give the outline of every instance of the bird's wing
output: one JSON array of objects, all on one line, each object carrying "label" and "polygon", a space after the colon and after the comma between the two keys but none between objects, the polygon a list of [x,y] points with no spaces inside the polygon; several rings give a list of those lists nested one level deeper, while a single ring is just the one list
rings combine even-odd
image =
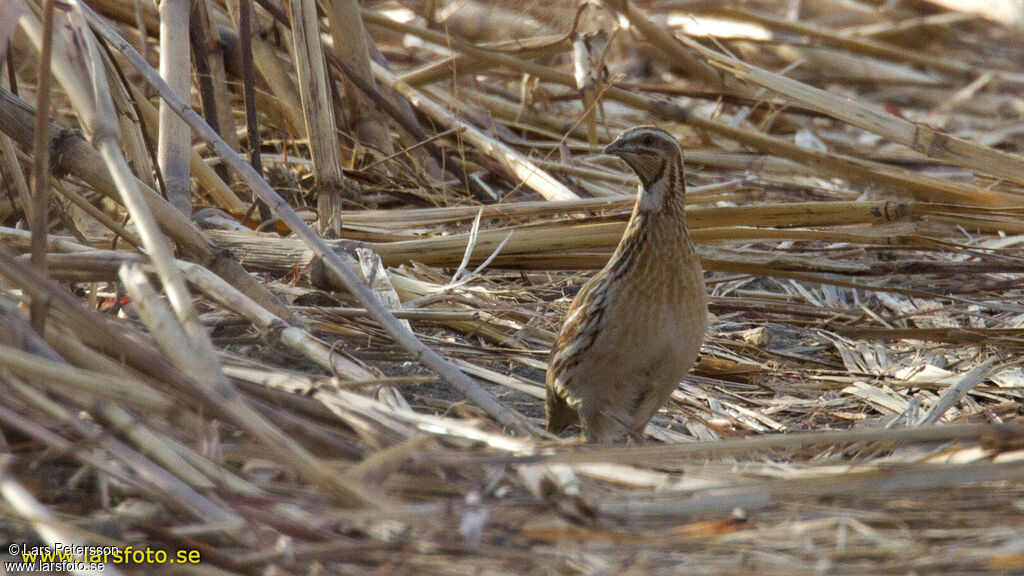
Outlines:
[{"label": "bird's wing", "polygon": [[564,398],[573,393],[572,376],[582,355],[593,343],[599,332],[599,328],[605,313],[607,292],[599,287],[604,280],[604,274],[599,274],[584,284],[570,306],[560,332],[553,346],[548,366],[547,379],[548,387]]}]

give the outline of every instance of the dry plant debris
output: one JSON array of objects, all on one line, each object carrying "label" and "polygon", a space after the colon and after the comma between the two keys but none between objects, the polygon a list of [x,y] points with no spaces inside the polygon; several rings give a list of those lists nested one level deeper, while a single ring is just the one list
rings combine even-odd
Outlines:
[{"label": "dry plant debris", "polygon": [[[598,2],[214,0],[148,2],[5,0],[0,5],[0,531],[6,542],[71,543],[200,551],[199,566],[117,566],[126,573],[335,574],[995,574],[1024,573],[1024,368],[1024,161],[1022,20],[993,3],[915,2],[610,0]],[[704,265],[712,316],[701,362],[653,422],[644,445],[590,447],[539,433],[547,353],[572,294],[607,259],[623,232],[637,183],[624,167],[597,152],[622,129],[653,123],[676,134],[687,152],[689,223]]]}]

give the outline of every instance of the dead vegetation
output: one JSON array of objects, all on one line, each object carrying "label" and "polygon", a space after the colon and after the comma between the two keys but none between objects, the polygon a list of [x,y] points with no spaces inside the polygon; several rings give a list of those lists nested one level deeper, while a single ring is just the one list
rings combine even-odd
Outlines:
[{"label": "dead vegetation", "polygon": [[[51,64],[40,67],[53,2],[0,2],[0,192],[0,458],[4,540],[200,550],[200,566],[121,566],[125,572],[468,574],[996,574],[1024,572],[1022,422],[1024,323],[1024,203],[1022,25],[992,3],[913,2],[608,0],[604,4],[259,0],[58,3],[54,9]],[[540,432],[546,354],[573,293],[616,247],[633,201],[633,175],[598,151],[619,132],[638,123],[655,123],[677,134],[686,149],[690,225],[706,270],[712,317],[701,363],[651,425],[644,445],[587,447]],[[160,57],[173,53],[178,63],[160,79]]]}]

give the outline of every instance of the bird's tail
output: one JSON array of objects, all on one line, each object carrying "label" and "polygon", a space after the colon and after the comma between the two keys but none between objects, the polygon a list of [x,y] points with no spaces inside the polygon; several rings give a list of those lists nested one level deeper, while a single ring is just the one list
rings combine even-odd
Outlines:
[{"label": "bird's tail", "polygon": [[578,422],[579,418],[577,412],[570,407],[564,398],[555,391],[550,385],[547,389],[546,404],[546,430],[551,433],[556,434],[560,433],[569,426]]}]

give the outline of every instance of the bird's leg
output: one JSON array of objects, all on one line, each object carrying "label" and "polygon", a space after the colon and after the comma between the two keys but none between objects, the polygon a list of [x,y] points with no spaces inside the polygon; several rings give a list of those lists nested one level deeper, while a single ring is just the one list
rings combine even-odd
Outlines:
[{"label": "bird's leg", "polygon": [[646,427],[646,422],[644,427],[640,429],[634,429],[630,431],[627,438],[628,442],[632,444],[643,445],[648,442],[645,433],[644,435],[644,430]]}]

